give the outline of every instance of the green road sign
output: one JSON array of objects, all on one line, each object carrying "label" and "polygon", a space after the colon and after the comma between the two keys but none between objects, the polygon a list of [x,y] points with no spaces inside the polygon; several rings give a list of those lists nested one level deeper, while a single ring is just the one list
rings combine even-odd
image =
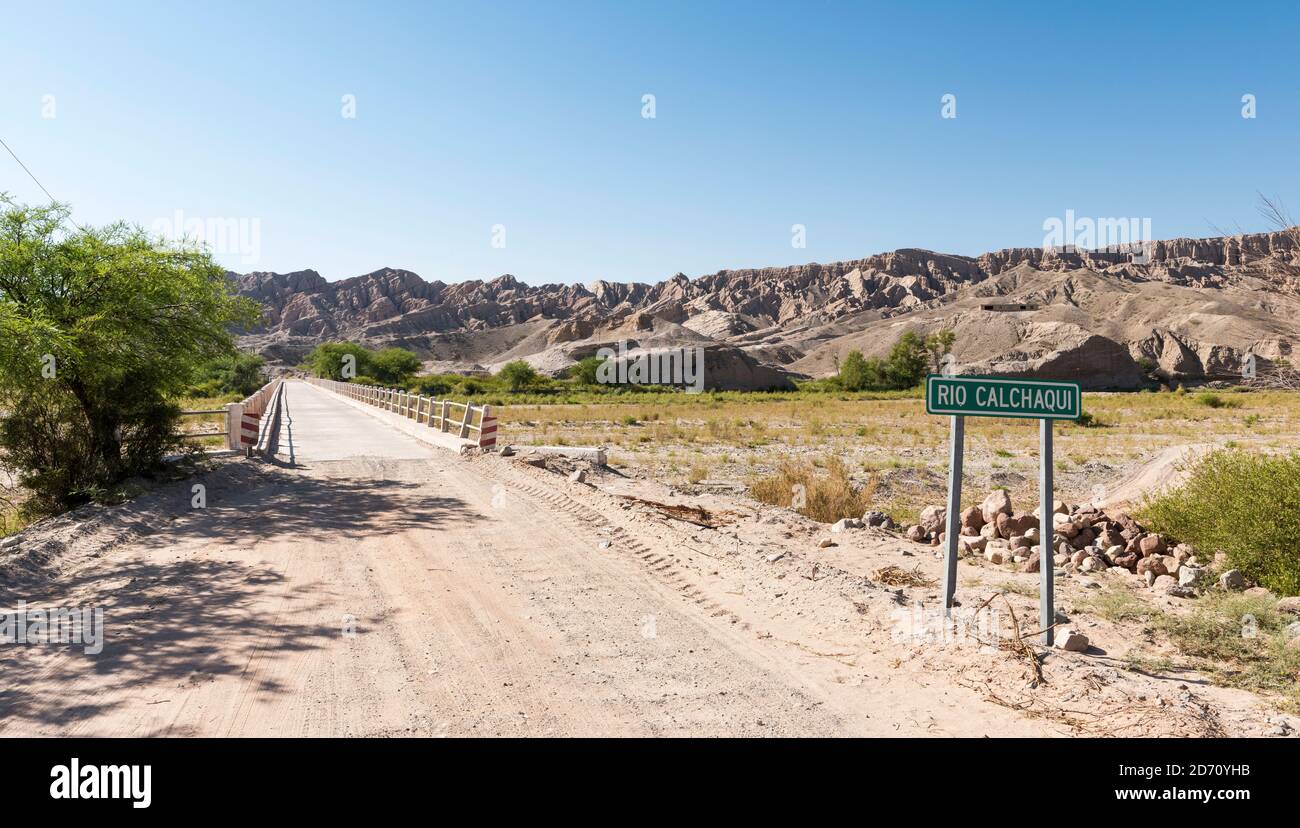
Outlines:
[{"label": "green road sign", "polygon": [[1081,411],[1081,389],[1077,383],[1061,381],[982,378],[978,377],[953,377],[929,375],[926,384],[926,411],[931,414],[1073,420],[1079,418]]}]

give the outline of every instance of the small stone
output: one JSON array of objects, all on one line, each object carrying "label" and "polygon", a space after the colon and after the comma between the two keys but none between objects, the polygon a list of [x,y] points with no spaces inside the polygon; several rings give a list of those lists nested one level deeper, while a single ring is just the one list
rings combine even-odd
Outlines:
[{"label": "small stone", "polygon": [[1219,581],[1220,587],[1226,590],[1233,591],[1239,591],[1245,589],[1246,585],[1246,581],[1243,574],[1237,569],[1230,569],[1221,574]]},{"label": "small stone", "polygon": [[841,533],[850,529],[863,528],[863,522],[856,518],[842,518],[831,526],[830,531],[833,533]]},{"label": "small stone", "polygon": [[1296,621],[1286,625],[1285,631],[1288,637],[1300,636],[1300,621]]},{"label": "small stone", "polygon": [[960,515],[960,527],[962,535],[976,535],[986,522],[979,506],[972,506],[962,511]]},{"label": "small stone", "polygon": [[1139,573],[1143,578],[1148,587],[1152,587],[1158,576],[1152,571],[1148,570],[1142,573]]},{"label": "small stone", "polygon": [[1062,567],[1069,563],[1071,559],[1069,555],[1059,553],[1053,557],[1054,566],[1058,567]]},{"label": "small stone", "polygon": [[515,455],[515,451],[512,445],[504,444],[499,449],[500,456],[506,457],[510,457]]},{"label": "small stone", "polygon": [[915,524],[908,527],[905,534],[908,539],[915,542],[923,542],[928,532],[921,526]]},{"label": "small stone", "polygon": [[1040,557],[1039,552],[1035,550],[1029,556],[1024,563],[1021,571],[1032,573],[1037,573],[1040,569]]},{"label": "small stone", "polygon": [[984,551],[984,556],[987,561],[996,565],[1000,565],[1005,562],[1007,554],[1005,550],[998,548],[991,548]]},{"label": "small stone", "polygon": [[818,544],[819,548],[828,548],[836,546],[836,544],[834,540],[830,538],[824,538]]},{"label": "small stone", "polygon": [[1196,587],[1200,586],[1205,576],[1205,570],[1196,567],[1186,566],[1182,566],[1179,570],[1178,575],[1179,585],[1186,587]]},{"label": "small stone", "polygon": [[1090,643],[1086,635],[1070,628],[1065,628],[1059,632],[1055,640],[1055,646],[1059,649],[1071,652],[1084,652],[1089,649]]},{"label": "small stone", "polygon": [[598,548],[602,549],[606,549],[610,548],[611,544],[610,540],[601,540],[598,544]]},{"label": "small stone", "polygon": [[989,540],[981,536],[967,536],[963,535],[958,538],[958,550],[970,554],[978,554],[984,551]]},{"label": "small stone", "polygon": [[586,472],[581,469],[576,469],[567,477],[571,482],[578,483],[584,483],[586,480]]},{"label": "small stone", "polygon": [[786,552],[778,552],[766,556],[766,560],[770,563],[774,563],[785,557]]}]

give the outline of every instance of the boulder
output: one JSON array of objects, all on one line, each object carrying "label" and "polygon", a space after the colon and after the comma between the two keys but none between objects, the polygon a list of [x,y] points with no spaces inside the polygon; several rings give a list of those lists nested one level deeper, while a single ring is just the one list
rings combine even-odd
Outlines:
[{"label": "boulder", "polygon": [[1246,589],[1246,581],[1244,576],[1239,569],[1231,569],[1224,572],[1220,575],[1219,582],[1220,587],[1226,590],[1233,591],[1240,591]]},{"label": "boulder", "polygon": [[1205,579],[1205,570],[1199,567],[1181,566],[1178,571],[1178,579],[1180,585],[1194,588],[1201,586]]},{"label": "boulder", "polygon": [[1163,555],[1167,548],[1164,538],[1157,534],[1149,534],[1139,540],[1139,550],[1143,556],[1159,555]]},{"label": "boulder", "polygon": [[864,525],[869,527],[878,528],[890,529],[894,528],[894,521],[889,515],[883,512],[874,510],[865,512],[861,519]]},{"label": "boulder", "polygon": [[923,508],[920,513],[919,518],[920,525],[929,533],[941,532],[945,526],[947,513],[945,506],[931,505]]},{"label": "boulder", "polygon": [[1170,589],[1179,587],[1178,580],[1168,575],[1159,575],[1154,581],[1151,588],[1157,592],[1168,593]]},{"label": "boulder", "polygon": [[1108,556],[1114,565],[1124,568],[1129,571],[1134,571],[1137,563],[1142,558],[1135,554],[1120,554],[1113,556]]},{"label": "boulder", "polygon": [[1138,575],[1143,575],[1148,572],[1152,572],[1158,577],[1164,577],[1168,576],[1167,570],[1165,569],[1162,558],[1154,556],[1152,557],[1147,557],[1137,560],[1135,570]]},{"label": "boulder", "polygon": [[986,548],[984,555],[985,559],[991,563],[1001,565],[1007,560],[1009,553],[1007,550],[1000,548]]},{"label": "boulder", "polygon": [[1114,546],[1124,546],[1127,542],[1120,533],[1119,531],[1109,528],[1102,531],[1097,534],[1097,539],[1102,547],[1107,548]]},{"label": "boulder", "polygon": [[1004,537],[1009,537],[1014,534],[1025,535],[1029,529],[1037,529],[1039,524],[1037,518],[1031,515],[1005,516],[1000,515],[997,519],[999,532]]},{"label": "boulder", "polygon": [[1022,571],[1032,573],[1037,573],[1040,569],[1040,552],[1035,548],[1029,555],[1023,564]]},{"label": "boulder", "polygon": [[1080,565],[1080,571],[1087,573],[1090,572],[1100,572],[1108,568],[1104,561],[1095,556],[1089,556]]},{"label": "boulder", "polygon": [[1088,637],[1082,633],[1071,628],[1064,628],[1056,635],[1054,643],[1056,648],[1071,652],[1084,652],[1088,650],[1090,645]]},{"label": "boulder", "polygon": [[972,506],[962,511],[960,517],[961,535],[977,535],[985,522],[981,511],[981,507],[976,506]]},{"label": "boulder", "polygon": [[985,549],[989,539],[976,535],[963,535],[959,537],[958,546],[958,550],[967,554],[975,554],[982,553]]},{"label": "boulder", "polygon": [[927,534],[926,530],[921,525],[913,524],[906,529],[905,536],[910,540],[916,542],[920,542],[924,541]]},{"label": "boulder", "polygon": [[863,522],[856,518],[843,518],[831,525],[830,531],[833,533],[841,533],[851,529],[856,529],[863,528]]},{"label": "boulder", "polygon": [[1013,511],[1009,494],[1006,490],[1000,489],[992,492],[985,498],[980,507],[981,515],[985,523],[995,523],[997,516],[1001,514],[1012,515]]}]

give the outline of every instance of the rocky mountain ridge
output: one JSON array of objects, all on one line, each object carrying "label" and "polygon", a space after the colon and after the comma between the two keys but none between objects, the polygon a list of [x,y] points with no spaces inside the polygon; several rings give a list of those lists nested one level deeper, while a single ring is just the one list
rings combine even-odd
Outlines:
[{"label": "rocky mountain ridge", "polygon": [[[1056,340],[1076,352],[1082,342],[1103,338],[1136,360],[1204,346],[1180,333],[1189,306],[1223,300],[1251,311],[1226,342],[1208,342],[1244,353],[1253,334],[1263,348],[1288,353],[1300,306],[1295,268],[1300,259],[1295,230],[1202,239],[1176,239],[1105,251],[1011,248],[969,257],[908,248],[843,262],[721,271],[691,279],[680,273],[657,284],[598,281],[588,285],[525,285],[510,275],[453,284],[425,280],[410,271],[385,267],[364,275],[329,283],[316,272],[230,274],[240,292],[266,307],[264,325],[244,336],[244,345],[279,360],[294,361],[318,342],[344,339],[411,348],[439,367],[487,368],[508,358],[528,358],[547,370],[561,370],[578,350],[634,332],[651,346],[706,342],[745,354],[749,360],[815,375],[834,369],[817,355],[842,356],[835,342],[852,342],[865,352],[893,342],[898,323],[931,314],[940,326],[957,326],[959,342],[998,341],[997,350],[1008,356],[1028,338],[1051,350]],[[976,331],[973,319],[949,319],[951,309],[969,313],[993,298],[1027,300],[1042,312],[1010,340]],[[1107,294],[1118,300],[1137,292],[1150,299],[1165,288],[1175,292],[1144,311],[1140,330],[1118,330],[1106,320]],[[1107,373],[1117,371],[1117,388],[1138,382],[1133,366],[1116,367],[1109,352],[1099,375],[1087,378],[1090,384],[1105,386]],[[1233,362],[1220,355],[1199,361],[1179,357],[1183,378],[1210,377],[1205,364]],[[1077,294],[1084,288],[1091,310],[1081,314]],[[975,348],[982,360],[996,362],[1000,355]],[[1158,311],[1163,300],[1175,317],[1163,319]],[[1090,346],[1072,361],[1086,366]],[[1012,362],[1033,362],[1020,353]],[[994,324],[1012,323],[1011,314]]]}]

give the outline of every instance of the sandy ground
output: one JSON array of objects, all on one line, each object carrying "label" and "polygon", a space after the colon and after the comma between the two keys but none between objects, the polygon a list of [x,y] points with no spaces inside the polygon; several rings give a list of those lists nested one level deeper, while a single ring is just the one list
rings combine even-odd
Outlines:
[{"label": "sandy ground", "polygon": [[[278,463],[232,460],[201,477],[162,487],[128,504],[47,522],[23,534],[24,565],[0,580],[0,605],[104,607],[107,645],[96,657],[74,646],[0,647],[0,735],[400,736],[533,735],[1213,735],[1263,732],[1274,720],[1253,696],[1211,688],[1192,678],[1156,678],[1122,670],[1103,653],[1049,655],[1038,683],[1022,659],[990,638],[943,645],[899,635],[913,606],[935,606],[936,588],[888,588],[870,575],[889,562],[937,574],[939,563],[884,533],[864,529],[823,550],[824,529],[791,512],[722,496],[682,498],[666,487],[603,472],[580,484],[547,469],[496,456],[461,457],[416,441],[322,390],[291,382]],[[644,500],[705,506],[707,527],[667,515]],[[190,508],[194,483],[206,486],[207,508]],[[980,590],[969,577],[963,598],[972,606]]]}]

